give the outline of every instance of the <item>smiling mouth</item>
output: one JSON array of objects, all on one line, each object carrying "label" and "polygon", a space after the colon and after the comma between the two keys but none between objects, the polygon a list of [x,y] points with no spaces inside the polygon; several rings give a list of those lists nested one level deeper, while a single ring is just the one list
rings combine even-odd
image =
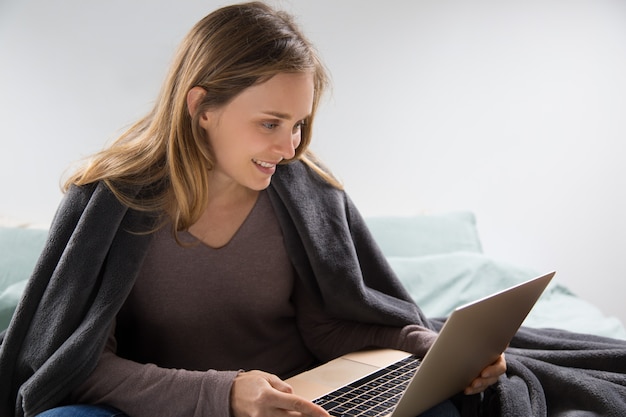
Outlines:
[{"label": "smiling mouth", "polygon": [[256,164],[264,168],[273,168],[278,164],[253,159],[252,161]]}]

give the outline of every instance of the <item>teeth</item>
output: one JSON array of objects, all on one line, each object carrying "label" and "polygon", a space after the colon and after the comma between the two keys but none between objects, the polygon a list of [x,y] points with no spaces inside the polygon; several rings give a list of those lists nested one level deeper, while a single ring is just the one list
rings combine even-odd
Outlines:
[{"label": "teeth", "polygon": [[254,160],[252,161],[259,165],[266,168],[271,168],[275,166],[275,164],[262,161],[256,160]]}]

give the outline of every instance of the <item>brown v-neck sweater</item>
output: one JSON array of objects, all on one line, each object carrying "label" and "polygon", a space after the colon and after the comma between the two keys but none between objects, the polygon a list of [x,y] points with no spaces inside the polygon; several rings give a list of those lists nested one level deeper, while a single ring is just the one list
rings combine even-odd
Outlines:
[{"label": "brown v-neck sweater", "polygon": [[104,352],[95,371],[75,393],[73,401],[110,404],[133,417],[163,416],[199,416],[226,417],[230,414],[230,387],[239,370],[261,369],[284,378],[338,355],[371,346],[399,348],[420,354],[425,352],[435,336],[430,331],[413,325],[402,328],[386,327],[336,320],[326,315],[322,307],[311,301],[295,276],[284,246],[281,230],[266,192],[261,192],[257,202],[247,218],[228,244],[218,249],[209,248],[184,231],[179,236],[186,245],[179,246],[167,227],[156,232],[140,274],[118,317]]}]

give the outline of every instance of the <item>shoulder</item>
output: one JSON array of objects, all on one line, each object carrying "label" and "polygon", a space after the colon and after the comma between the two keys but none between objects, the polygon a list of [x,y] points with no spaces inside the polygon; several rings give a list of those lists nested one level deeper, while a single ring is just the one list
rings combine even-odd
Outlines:
[{"label": "shoulder", "polygon": [[330,189],[343,190],[343,187],[327,168],[316,160],[306,159],[308,160],[296,160],[283,165],[279,165],[273,179],[277,179],[277,182],[282,182],[294,184],[300,186],[326,188]]},{"label": "shoulder", "polygon": [[343,199],[345,195],[344,190],[321,175],[323,168],[319,168],[303,161],[294,161],[287,164],[278,166],[276,172],[272,178],[271,187],[281,194],[290,195],[295,198],[308,200],[317,196],[323,196]]},{"label": "shoulder", "polygon": [[328,218],[336,218],[348,216],[356,209],[345,191],[330,184],[313,169],[304,162],[297,161],[278,167],[270,186],[270,194],[274,201],[280,200],[292,217],[298,217],[302,219],[323,217]]},{"label": "shoulder", "polygon": [[67,190],[53,220],[51,229],[60,232],[68,233],[78,227],[83,228],[89,227],[96,224],[94,227],[111,227],[109,225],[119,221],[128,212],[128,207],[119,200],[111,189],[102,180],[84,185],[71,185]]},{"label": "shoulder", "polygon": [[82,212],[90,206],[97,206],[102,208],[98,211],[103,211],[107,209],[111,209],[115,206],[120,208],[121,204],[108,186],[102,181],[96,182],[84,185],[71,185],[65,194],[58,212],[57,217],[65,213],[74,212]]}]

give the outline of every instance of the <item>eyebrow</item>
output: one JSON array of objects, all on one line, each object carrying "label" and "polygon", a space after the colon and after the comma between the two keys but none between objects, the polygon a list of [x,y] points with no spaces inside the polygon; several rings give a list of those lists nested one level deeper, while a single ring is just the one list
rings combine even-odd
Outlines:
[{"label": "eyebrow", "polygon": [[[279,119],[286,120],[292,119],[292,116],[289,114],[276,111],[263,111],[263,114],[269,115],[275,117]],[[302,119],[306,119],[310,117],[310,114],[308,114]]]}]

